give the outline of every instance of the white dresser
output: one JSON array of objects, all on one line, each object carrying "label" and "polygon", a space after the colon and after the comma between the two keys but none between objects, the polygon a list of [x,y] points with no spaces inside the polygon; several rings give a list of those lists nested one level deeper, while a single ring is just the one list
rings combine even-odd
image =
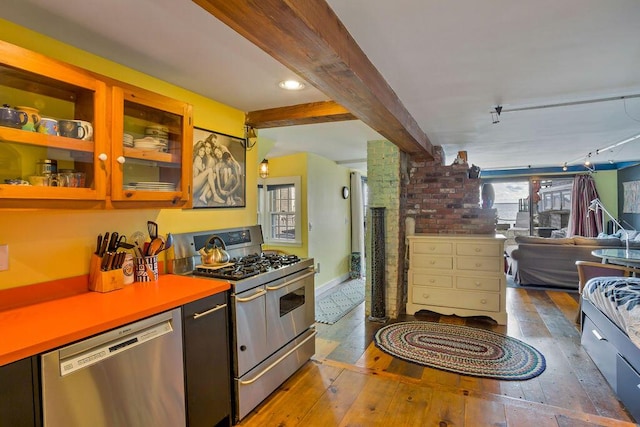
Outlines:
[{"label": "white dresser", "polygon": [[406,307],[407,314],[413,314],[422,309],[433,311],[441,314],[465,316],[487,316],[502,324],[507,324],[506,299],[506,277],[504,271],[504,245],[505,237],[501,235],[447,235],[418,234],[408,237],[409,243],[408,300]]}]

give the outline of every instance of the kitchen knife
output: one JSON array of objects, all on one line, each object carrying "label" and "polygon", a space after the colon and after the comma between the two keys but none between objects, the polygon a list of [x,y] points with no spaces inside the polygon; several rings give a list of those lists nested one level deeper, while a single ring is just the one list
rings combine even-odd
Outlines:
[{"label": "kitchen knife", "polygon": [[102,236],[100,233],[97,237],[97,244],[95,253],[96,255],[100,255],[101,248],[102,244]]},{"label": "kitchen knife", "polygon": [[105,253],[107,249],[107,246],[109,242],[109,232],[106,232],[103,238],[102,243],[100,250],[100,252],[98,255],[102,257]]},{"label": "kitchen knife", "polygon": [[112,254],[108,253],[105,253],[102,257],[101,266],[101,270],[103,271],[107,271],[111,256],[110,255]]},{"label": "kitchen knife", "polygon": [[108,250],[111,252],[115,252],[117,249],[118,245],[118,241],[119,233],[115,232],[113,232],[110,239],[108,247]]}]

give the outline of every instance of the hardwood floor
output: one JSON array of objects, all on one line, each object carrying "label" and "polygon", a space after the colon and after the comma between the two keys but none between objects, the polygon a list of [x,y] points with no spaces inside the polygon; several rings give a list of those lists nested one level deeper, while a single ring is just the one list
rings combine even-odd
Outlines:
[{"label": "hardwood floor", "polygon": [[475,426],[634,426],[633,421],[581,346],[578,326],[574,323],[577,306],[577,294],[567,292],[508,288],[507,299],[508,325],[502,326],[487,318],[464,318],[421,312],[413,316],[404,316],[398,320],[424,320],[460,324],[501,332],[531,344],[545,355],[548,367],[539,377],[525,381],[503,381],[463,376],[406,362],[381,352],[372,342],[375,332],[383,325],[365,320],[364,302],[334,325],[317,324],[316,355],[238,425],[245,426],[433,426],[441,427]]}]

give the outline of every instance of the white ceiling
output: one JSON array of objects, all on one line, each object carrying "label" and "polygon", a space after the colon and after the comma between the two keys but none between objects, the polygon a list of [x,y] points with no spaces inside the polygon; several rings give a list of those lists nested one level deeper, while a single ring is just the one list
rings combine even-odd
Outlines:
[{"label": "white ceiling", "polygon": [[[601,154],[596,151],[640,133],[640,96],[640,65],[640,2],[636,0],[455,0],[327,0],[353,37],[391,86],[434,145],[443,146],[449,164],[460,150],[467,150],[469,161],[485,169],[560,166],[565,162],[578,162],[591,151],[594,162],[640,160],[640,139]],[[284,92],[276,86],[279,81],[295,76],[280,64],[189,0],[3,0],[0,17],[247,112],[328,99],[310,85],[300,92]],[[360,121],[259,130],[259,135],[277,141],[267,158],[301,151],[312,152],[360,169],[353,161],[366,158],[366,141],[383,138]],[[615,100],[511,112],[507,110],[610,98]],[[492,124],[490,113],[497,104],[504,106],[499,123]]]}]

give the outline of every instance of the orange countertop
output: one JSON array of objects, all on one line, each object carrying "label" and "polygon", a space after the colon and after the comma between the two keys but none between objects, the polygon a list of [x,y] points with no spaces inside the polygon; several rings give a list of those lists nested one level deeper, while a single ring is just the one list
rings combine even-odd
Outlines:
[{"label": "orange countertop", "polygon": [[224,281],[172,275],[160,275],[158,283],[136,283],[126,286],[122,289],[106,293],[88,292],[0,311],[0,366],[59,347],[90,336],[185,304],[230,289],[230,285]]}]

